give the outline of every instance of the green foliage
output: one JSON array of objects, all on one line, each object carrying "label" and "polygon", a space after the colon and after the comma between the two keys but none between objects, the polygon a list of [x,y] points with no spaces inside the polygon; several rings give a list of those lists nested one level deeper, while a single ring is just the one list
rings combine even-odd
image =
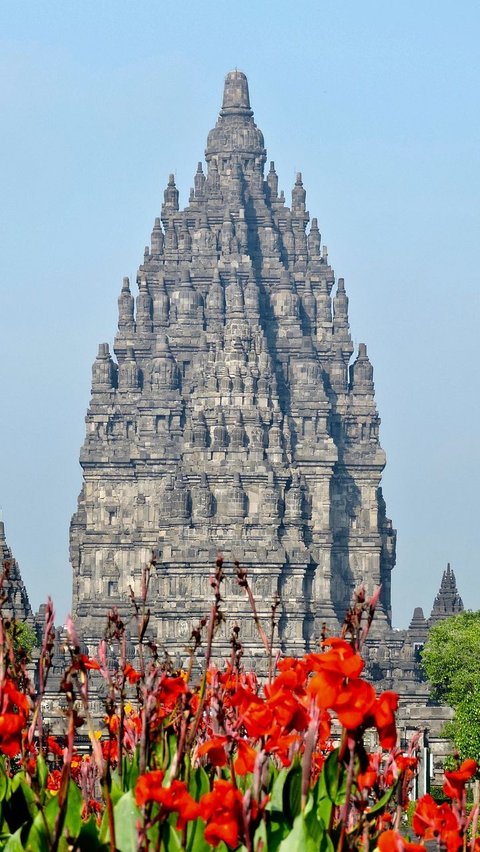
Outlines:
[{"label": "green foliage", "polygon": [[480,682],[470,693],[466,695],[455,708],[455,716],[452,721],[446,724],[444,732],[455,744],[462,759],[469,758],[474,758],[480,766]]},{"label": "green foliage", "polygon": [[30,658],[33,648],[37,646],[38,643],[36,634],[32,627],[26,622],[14,620],[8,625],[7,632],[11,639],[15,653],[21,652],[28,658]]},{"label": "green foliage", "polygon": [[422,662],[429,681],[432,685],[434,697],[446,702],[456,709],[467,696],[480,686],[480,611],[478,612],[465,612],[451,618],[446,619],[433,627],[429,634],[428,640],[422,654]]},{"label": "green foliage", "polygon": [[432,629],[422,655],[422,661],[428,678],[433,688],[433,696],[448,703],[455,711],[455,718],[444,727],[444,735],[453,741],[462,759],[473,758],[480,764],[480,612],[465,612],[441,622]]}]

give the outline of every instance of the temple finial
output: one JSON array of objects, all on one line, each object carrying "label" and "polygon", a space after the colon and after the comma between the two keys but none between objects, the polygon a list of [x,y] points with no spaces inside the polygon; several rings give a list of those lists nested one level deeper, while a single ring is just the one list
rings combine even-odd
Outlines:
[{"label": "temple finial", "polygon": [[228,73],[225,78],[223,99],[222,108],[222,114],[231,112],[244,111],[250,112],[250,103],[247,77],[242,71],[235,70]]}]

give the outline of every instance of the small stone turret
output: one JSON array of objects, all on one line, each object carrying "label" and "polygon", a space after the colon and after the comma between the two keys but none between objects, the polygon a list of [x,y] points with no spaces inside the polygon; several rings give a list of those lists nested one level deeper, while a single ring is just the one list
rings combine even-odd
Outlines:
[{"label": "small stone turret", "polygon": [[108,343],[99,343],[98,353],[92,367],[92,393],[103,393],[112,391],[116,386],[117,369],[111,357]]},{"label": "small stone turret", "polygon": [[161,225],[161,221],[159,217],[156,216],[153,230],[151,236],[151,254],[153,258],[159,258],[163,252],[164,244],[164,237]]},{"label": "small stone turret", "polygon": [[357,358],[354,363],[350,368],[350,388],[355,394],[366,395],[373,395],[374,391],[373,372],[373,368],[367,354],[366,344],[360,343]]},{"label": "small stone turret", "polygon": [[118,300],[118,308],[119,312],[118,327],[119,331],[130,333],[134,331],[134,299],[130,290],[130,283],[128,277],[124,277],[123,280],[121,293]]},{"label": "small stone turret", "polygon": [[194,178],[194,188],[195,198],[198,200],[203,198],[204,194],[206,179],[203,170],[202,163],[198,161],[197,171]]},{"label": "small stone turret", "polygon": [[170,174],[167,186],[164,192],[164,204],[162,208],[162,219],[164,215],[170,215],[179,210],[179,193],[177,188],[176,188],[174,175]]},{"label": "small stone turret", "polygon": [[307,239],[308,252],[311,259],[318,259],[321,255],[321,235],[319,231],[317,218],[313,217],[312,220],[310,230]]},{"label": "small stone turret", "polygon": [[139,282],[138,287],[138,295],[136,301],[136,331],[142,333],[147,333],[152,331],[152,301],[147,282],[143,277]]},{"label": "small stone turret", "polygon": [[278,195],[278,176],[276,172],[275,167],[274,161],[270,161],[270,168],[267,177],[267,184],[269,188],[270,192],[270,198],[273,200],[277,199]]},{"label": "small stone turret", "polygon": [[415,643],[424,643],[426,639],[428,631],[428,623],[424,615],[422,607],[415,607],[410,624],[408,629],[411,640]]},{"label": "small stone turret", "polygon": [[296,181],[292,191],[292,215],[301,215],[305,213],[306,207],[306,192],[303,185],[302,179],[302,175],[299,171],[296,176]]}]

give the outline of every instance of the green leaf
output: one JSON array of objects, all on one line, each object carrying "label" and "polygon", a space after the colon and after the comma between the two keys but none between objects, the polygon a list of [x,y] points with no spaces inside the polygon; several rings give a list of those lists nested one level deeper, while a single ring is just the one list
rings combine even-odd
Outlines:
[{"label": "green leaf", "polygon": [[273,819],[268,819],[266,827],[267,833],[267,843],[265,848],[270,852],[275,852],[277,851],[282,841],[287,835],[290,829],[286,821]]},{"label": "green leaf", "polygon": [[124,793],[120,779],[117,772],[112,772],[111,776],[110,791],[110,795],[114,806],[122,797]]},{"label": "green leaf", "polygon": [[161,834],[165,851],[166,852],[177,852],[182,849],[182,847],[179,833],[176,830],[168,821],[162,824]]},{"label": "green leaf", "polygon": [[270,846],[269,841],[268,843],[267,828],[265,822],[262,820],[257,828],[254,836],[253,847],[255,849],[259,848],[260,841],[261,843],[261,848],[267,850],[273,850],[273,846]]},{"label": "green leaf", "polygon": [[295,763],[289,768],[282,769],[275,780],[272,788],[271,797],[269,802],[267,808],[271,813],[282,814],[291,827],[295,818],[300,811],[301,804],[302,769],[299,763]]},{"label": "green leaf", "polygon": [[48,830],[43,820],[41,813],[39,812],[32,825],[29,832],[25,847],[30,852],[49,852],[51,842],[48,834]]},{"label": "green leaf", "polygon": [[10,790],[10,781],[5,769],[4,763],[4,759],[0,761],[0,802],[7,798]]},{"label": "green leaf", "polygon": [[83,797],[79,788],[73,780],[70,780],[68,790],[66,817],[65,818],[65,825],[68,830],[69,836],[73,838],[77,837],[80,831],[82,823]]},{"label": "green leaf", "polygon": [[44,790],[46,786],[48,775],[48,768],[45,760],[43,756],[39,754],[36,759],[36,774],[39,785],[41,790]]},{"label": "green leaf", "polygon": [[210,787],[209,778],[204,768],[200,766],[198,766],[191,775],[188,787],[189,792],[195,801],[199,802],[201,796],[210,791]]},{"label": "green leaf", "polygon": [[399,784],[394,783],[375,804],[366,811],[365,816],[370,819],[370,816],[377,815],[382,812],[390,801],[396,790]]},{"label": "green leaf", "polygon": [[335,749],[328,757],[324,765],[321,776],[324,783],[327,796],[335,805],[339,805],[343,804],[345,800],[347,777],[347,771],[344,765],[339,759],[339,749]]},{"label": "green leaf", "polygon": [[23,773],[18,773],[12,780],[10,790],[10,794],[9,798],[5,800],[4,811],[3,815],[12,834],[26,823],[30,825],[35,817],[38,810],[36,805],[34,793],[29,786],[25,782]]},{"label": "green leaf", "polygon": [[334,806],[333,802],[327,797],[324,797],[320,799],[319,798],[316,809],[317,817],[322,820],[325,826],[330,827],[331,817]]},{"label": "green leaf", "polygon": [[25,852],[21,837],[22,829],[23,828],[19,828],[16,832],[9,837],[4,847],[2,847],[4,852]]},{"label": "green leaf", "polygon": [[279,846],[279,852],[312,852],[334,852],[334,848],[330,838],[328,838],[323,822],[317,819],[313,811],[306,817],[301,812],[295,819],[292,830]]},{"label": "green leaf", "polygon": [[204,840],[205,822],[201,818],[188,822],[187,831],[187,839],[186,846],[187,852],[209,852],[211,846]]},{"label": "green leaf", "polygon": [[288,819],[292,824],[296,817],[300,812],[301,804],[302,768],[300,764],[295,764],[289,769],[283,789],[283,810]]},{"label": "green leaf", "polygon": [[141,813],[135,802],[132,789],[119,799],[114,808],[115,835],[116,847],[119,852],[136,852],[138,845],[138,841],[136,825],[138,820],[141,820]]},{"label": "green leaf", "polygon": [[92,814],[86,822],[83,822],[75,846],[76,852],[107,852],[109,849],[109,845],[101,843],[99,836],[99,829],[94,815]]},{"label": "green leaf", "polygon": [[140,774],[139,765],[139,748],[137,747],[131,759],[125,755],[123,758],[123,764],[122,787],[124,791],[127,791],[134,788]]},{"label": "green leaf", "polygon": [[283,767],[278,774],[273,784],[269,801],[267,805],[267,810],[277,812],[283,813],[283,790],[289,769]]}]

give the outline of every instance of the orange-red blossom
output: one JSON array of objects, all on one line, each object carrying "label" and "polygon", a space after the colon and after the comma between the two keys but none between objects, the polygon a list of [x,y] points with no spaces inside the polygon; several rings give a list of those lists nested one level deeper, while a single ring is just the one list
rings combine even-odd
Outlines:
[{"label": "orange-red blossom", "polygon": [[22,693],[17,690],[14,683],[7,678],[3,683],[1,689],[0,714],[0,752],[14,758],[21,750],[22,731],[26,724],[30,707],[28,698]]},{"label": "orange-red blossom", "polygon": [[377,849],[381,852],[421,852],[419,851],[425,852],[425,847],[426,846],[408,842],[397,830],[389,829],[381,834],[378,840]]},{"label": "orange-red blossom", "polygon": [[459,800],[462,798],[465,789],[465,785],[475,774],[477,770],[477,764],[475,760],[471,759],[466,759],[456,771],[445,771],[445,779],[443,787],[444,794],[451,798]]},{"label": "orange-red blossom", "polygon": [[413,831],[420,837],[426,840],[438,838],[449,852],[455,852],[462,847],[463,843],[460,831],[460,825],[457,817],[449,804],[445,803],[438,805],[430,795],[426,794],[417,802],[412,822]]},{"label": "orange-red blossom", "polygon": [[330,648],[324,653],[311,653],[305,658],[314,673],[307,686],[307,691],[321,709],[334,711],[342,725],[349,731],[357,728],[375,726],[378,731],[381,744],[384,748],[392,748],[396,742],[395,712],[398,702],[397,693],[387,691],[378,696],[373,686],[360,677],[364,667],[364,661],[347,641],[332,636],[324,641],[324,646]]},{"label": "orange-red blossom", "polygon": [[204,836],[206,842],[215,847],[222,841],[235,849],[238,845],[242,834],[243,824],[243,801],[241,792],[229,781],[216,779],[212,791],[203,795],[200,800],[201,816],[206,822]]},{"label": "orange-red blossom", "polygon": [[241,792],[229,781],[216,779],[212,791],[203,795],[198,804],[188,793],[185,782],[175,780],[167,787],[162,786],[165,773],[161,770],[154,770],[138,777],[135,789],[136,804],[141,807],[148,802],[157,802],[168,812],[178,812],[177,828],[181,830],[188,821],[200,816],[206,821],[205,841],[216,848],[222,840],[231,847],[238,847],[243,825],[243,801]]},{"label": "orange-red blossom", "polygon": [[160,770],[155,770],[139,777],[135,788],[136,805],[143,806],[147,801],[156,802],[162,806],[167,813],[176,812],[178,816],[176,827],[181,831],[184,827],[187,821],[195,819],[200,815],[200,806],[189,793],[184,781],[173,780],[168,787],[163,787],[164,772]]}]

